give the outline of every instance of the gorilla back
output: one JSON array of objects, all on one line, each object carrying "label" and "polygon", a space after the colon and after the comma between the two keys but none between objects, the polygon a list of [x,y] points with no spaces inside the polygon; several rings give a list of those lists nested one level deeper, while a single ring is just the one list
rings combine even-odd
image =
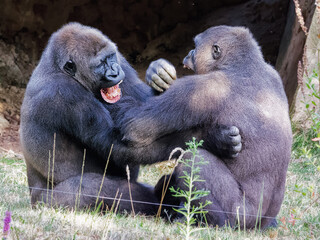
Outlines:
[{"label": "gorilla back", "polygon": [[[31,202],[46,201],[48,183],[50,189],[54,189],[53,200],[56,204],[74,207],[75,194],[80,188],[79,183],[84,155],[84,149],[86,149],[84,173],[81,189],[82,194],[97,195],[111,145],[115,139],[113,131],[114,124],[109,111],[109,104],[117,102],[121,96],[121,91],[119,84],[126,78],[123,91],[141,101],[152,93],[151,89],[140,84],[135,72],[117,50],[116,45],[98,30],[76,23],[71,23],[64,26],[52,35],[38,65],[34,71],[28,84],[21,110],[20,139],[27,167],[28,182],[31,194]],[[115,165],[113,161],[110,161],[105,181],[102,190],[101,195],[112,197],[116,195],[117,190],[122,194],[122,198],[129,198],[126,179],[125,166]],[[155,201],[149,188],[139,184],[135,181],[138,173],[137,168],[130,166],[134,200]],[[89,206],[95,203],[96,198],[82,197],[80,201],[80,207]],[[135,206],[136,211],[154,213],[153,207],[147,206]],[[131,207],[129,203],[121,203],[120,208],[130,211]],[[131,88],[134,82],[141,87],[138,91]],[[111,206],[110,202],[106,201],[107,205]]]},{"label": "gorilla back", "polygon": [[[144,104],[139,107],[132,107],[125,115],[123,119],[122,130],[125,139],[133,144],[148,144],[161,141],[164,137],[179,133],[185,133],[185,142],[191,139],[190,130],[199,139],[203,139],[205,144],[200,153],[208,162],[208,166],[204,167],[200,175],[206,181],[198,185],[197,189],[206,188],[212,192],[208,197],[213,203],[212,208],[207,217],[208,223],[222,225],[228,220],[232,226],[236,223],[236,208],[240,207],[240,214],[246,212],[246,226],[250,228],[254,227],[263,195],[263,200],[260,214],[267,217],[261,220],[262,227],[267,227],[271,221],[278,213],[284,196],[287,167],[290,159],[292,136],[287,101],[281,80],[277,72],[268,64],[264,60],[258,44],[247,29],[240,27],[217,26],[209,29],[194,38],[196,48],[184,59],[184,64],[189,68],[195,71],[195,75],[187,76],[177,80],[168,90],[161,95],[150,99]],[[211,154],[212,138],[211,129],[216,125],[238,126],[242,137],[243,149],[234,160]],[[175,177],[176,181],[172,184],[184,189],[184,184],[180,178]],[[174,173],[178,175],[183,174],[183,170],[180,165]]]}]

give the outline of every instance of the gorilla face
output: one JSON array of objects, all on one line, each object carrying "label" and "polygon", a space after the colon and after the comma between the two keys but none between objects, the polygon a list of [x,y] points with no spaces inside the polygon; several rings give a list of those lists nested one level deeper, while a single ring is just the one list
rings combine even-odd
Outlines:
[{"label": "gorilla face", "polygon": [[[210,72],[216,70],[219,64],[219,60],[222,55],[222,50],[219,40],[218,42],[219,37],[214,37],[210,36],[211,38],[202,36],[205,35],[202,33],[197,35],[194,39],[195,45],[195,49],[192,49],[184,59],[183,61],[184,67],[189,69],[193,71],[197,74],[205,74]],[[216,32],[220,32],[217,29]]]},{"label": "gorilla face", "polygon": [[[192,70],[197,74],[206,74],[217,70],[232,69],[236,65],[243,65],[243,61],[249,56],[253,55],[258,58],[263,58],[260,51],[252,51],[259,47],[255,41],[251,41],[252,35],[248,29],[238,27],[238,28],[226,26],[216,26],[208,29],[202,33],[198,34],[194,39],[195,49],[191,50],[187,56],[183,60],[184,67]],[[237,54],[232,53],[236,50]],[[237,45],[234,44],[236,40]]]},{"label": "gorilla face", "polygon": [[125,76],[125,74],[120,65],[117,58],[116,52],[105,55],[107,56],[101,57],[103,58],[99,58],[100,62],[98,65],[93,67],[93,71],[95,75],[99,78],[100,77],[98,88],[100,89],[100,93],[104,101],[108,103],[114,103],[118,101],[121,97],[121,90],[118,85],[121,83]]},{"label": "gorilla face", "polygon": [[56,49],[63,49],[67,51],[56,51],[58,55],[56,57],[59,67],[63,73],[68,75],[94,94],[94,95],[108,103],[116,103],[121,97],[121,90],[119,85],[125,77],[125,74],[121,67],[116,45],[113,42],[100,32],[95,29],[75,23],[67,26],[58,31],[55,39]]}]

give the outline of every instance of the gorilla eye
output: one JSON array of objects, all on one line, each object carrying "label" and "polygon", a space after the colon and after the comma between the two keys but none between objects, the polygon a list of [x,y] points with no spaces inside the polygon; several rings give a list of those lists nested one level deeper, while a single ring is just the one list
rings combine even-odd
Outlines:
[{"label": "gorilla eye", "polygon": [[212,56],[214,60],[215,58],[215,60],[221,57],[221,48],[217,45],[213,45],[212,50]]},{"label": "gorilla eye", "polygon": [[77,70],[75,63],[71,60],[70,60],[67,62],[66,63],[63,68],[64,68],[64,69],[69,75],[74,76]]}]

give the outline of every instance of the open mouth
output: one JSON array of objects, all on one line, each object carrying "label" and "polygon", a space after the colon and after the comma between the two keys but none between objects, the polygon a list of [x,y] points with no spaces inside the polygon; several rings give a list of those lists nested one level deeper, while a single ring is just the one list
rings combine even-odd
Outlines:
[{"label": "open mouth", "polygon": [[120,100],[121,96],[121,90],[119,86],[122,81],[121,80],[118,84],[112,87],[108,88],[102,88],[100,91],[102,97],[104,101],[111,104],[115,103]]}]

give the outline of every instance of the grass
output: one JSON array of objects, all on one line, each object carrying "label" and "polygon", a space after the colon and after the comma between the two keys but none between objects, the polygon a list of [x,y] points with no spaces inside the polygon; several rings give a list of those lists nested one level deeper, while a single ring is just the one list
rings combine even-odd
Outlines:
[{"label": "grass", "polygon": [[[55,209],[39,205],[35,208],[31,208],[28,187],[27,189],[26,167],[23,160],[8,156],[1,156],[0,161],[0,219],[3,219],[7,210],[12,212],[11,234],[8,239],[184,239],[176,223],[169,223],[152,217],[124,215],[118,215],[109,213],[104,215],[81,211],[76,212],[63,209]],[[194,235],[195,239],[310,239],[316,239],[320,237],[320,204],[318,199],[320,194],[320,172],[318,168],[320,160],[296,159],[291,162],[288,169],[286,193],[282,208],[278,216],[279,228],[262,232],[248,231],[237,231],[228,227],[221,229],[211,228],[198,232]],[[169,172],[172,164],[168,162],[151,166],[142,167],[139,180],[144,182],[148,179],[150,184],[154,184],[162,174]],[[300,132],[295,136],[296,140],[302,139]],[[3,221],[0,221],[0,228],[3,228]]]}]

